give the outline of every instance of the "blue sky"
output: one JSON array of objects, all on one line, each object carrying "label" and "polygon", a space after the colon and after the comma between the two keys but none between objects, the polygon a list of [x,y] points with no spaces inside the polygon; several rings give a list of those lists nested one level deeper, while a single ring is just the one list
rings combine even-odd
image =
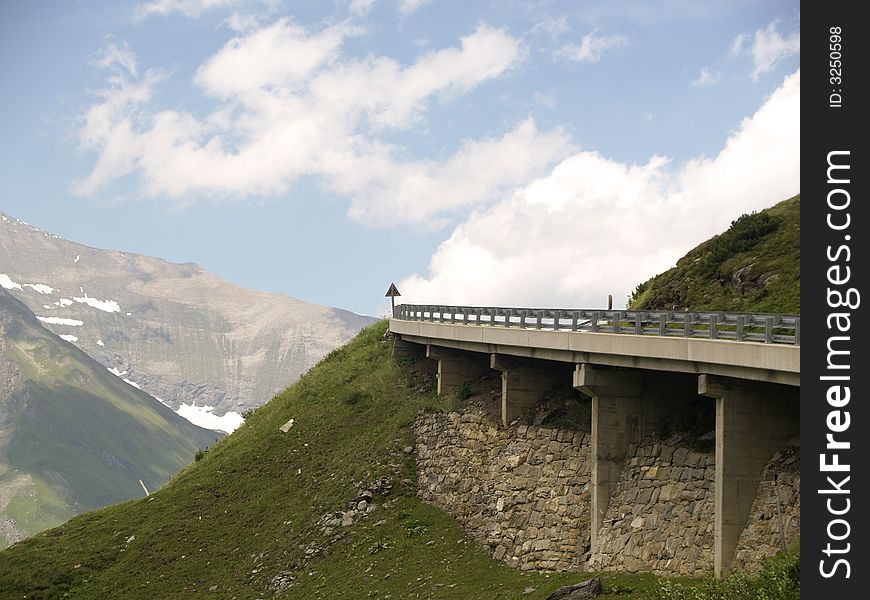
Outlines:
[{"label": "blue sky", "polygon": [[637,283],[673,264],[685,252],[747,210],[758,210],[799,192],[799,2],[792,1],[457,2],[432,0],[346,0],[298,2],[275,0],[31,1],[0,4],[0,58],[2,62],[0,210],[79,243],[198,263],[236,284],[371,314],[384,311],[383,291],[395,280],[407,301],[578,307],[601,306],[611,292],[619,303]]}]

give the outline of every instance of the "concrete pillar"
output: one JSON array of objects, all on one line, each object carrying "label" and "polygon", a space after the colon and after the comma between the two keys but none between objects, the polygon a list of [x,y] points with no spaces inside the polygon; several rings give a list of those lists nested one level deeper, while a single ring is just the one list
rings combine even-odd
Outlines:
[{"label": "concrete pillar", "polygon": [[426,346],[426,356],[437,361],[437,392],[439,396],[459,389],[464,383],[479,378],[489,370],[489,355],[485,354],[447,348],[431,345]]},{"label": "concrete pillar", "polygon": [[591,446],[592,480],[591,550],[594,555],[597,551],[597,538],[609,501],[618,482],[629,447],[641,434],[641,406],[642,376],[637,372],[595,368],[586,364],[578,364],[574,373],[574,387],[592,398],[592,442]]},{"label": "concrete pillar", "polygon": [[716,402],[715,489],[715,504],[714,574],[718,578],[726,576],[730,571],[739,537],[747,522],[764,465],[775,452],[786,446],[793,437],[799,435],[799,387],[753,382],[705,375],[699,376],[698,389],[699,394],[714,398]]},{"label": "concrete pillar", "polygon": [[540,403],[545,393],[556,387],[569,384],[571,376],[571,366],[565,363],[557,363],[535,359],[529,359],[498,354],[491,354],[490,367],[501,372],[502,384],[502,423],[506,427]]}]

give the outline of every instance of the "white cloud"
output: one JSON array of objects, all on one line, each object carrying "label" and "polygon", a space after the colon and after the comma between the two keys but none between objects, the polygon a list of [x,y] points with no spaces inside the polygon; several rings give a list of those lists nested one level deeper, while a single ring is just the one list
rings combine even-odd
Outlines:
[{"label": "white cloud", "polygon": [[208,96],[219,100],[217,109],[202,118],[179,110],[148,111],[160,74],[149,70],[141,77],[116,77],[84,116],[78,136],[83,147],[97,152],[97,163],[88,177],[74,183],[73,192],[89,194],[132,172],[140,175],[145,192],[189,202],[196,194],[245,196],[282,193],[299,177],[316,176],[326,188],[350,196],[352,216],[374,224],[406,222],[440,224],[439,217],[462,207],[493,200],[513,186],[521,185],[570,151],[569,139],[562,130],[540,131],[530,118],[487,139],[463,141],[453,155],[437,160],[413,158],[408,149],[382,140],[390,130],[413,128],[423,121],[428,107],[437,99],[447,101],[511,70],[524,59],[525,51],[519,41],[501,30],[481,25],[454,47],[426,52],[406,67],[387,57],[371,56],[357,61],[341,56],[341,43],[358,31],[346,23],[311,32],[285,19],[233,38],[197,70],[194,81]]},{"label": "white cloud", "polygon": [[189,17],[196,17],[203,13],[212,9],[227,7],[240,1],[238,0],[152,0],[152,1],[141,4],[136,7],[136,13],[139,18],[145,18],[152,15],[165,16],[174,12],[178,12]]},{"label": "white cloud", "polygon": [[583,36],[580,43],[576,45],[566,45],[559,49],[556,54],[558,57],[573,61],[590,62],[598,62],[605,51],[625,46],[628,44],[628,38],[622,35],[602,36],[597,35],[597,29]]},{"label": "white cloud", "polygon": [[353,30],[345,26],[332,26],[310,37],[305,29],[283,18],[271,25],[233,39],[198,69],[194,81],[201,86],[211,95],[223,98],[265,87],[290,86],[298,84],[306,79],[329,58],[334,55],[345,38]]},{"label": "white cloud", "polygon": [[751,78],[757,80],[761,74],[771,70],[781,61],[800,52],[800,35],[797,30],[784,38],[778,30],[776,20],[766,28],[756,31],[752,48],[752,54],[754,67]]},{"label": "white cloud", "polygon": [[571,30],[565,15],[557,18],[549,15],[545,15],[534,24],[531,34],[545,35],[549,37],[553,40],[556,40],[564,34]]},{"label": "white cloud", "polygon": [[698,78],[691,83],[691,86],[698,87],[718,85],[721,79],[721,73],[718,71],[711,71],[708,67],[703,67],[700,71]]},{"label": "white cloud", "polygon": [[93,62],[96,66],[107,70],[114,71],[120,69],[123,73],[131,75],[135,77],[138,73],[137,62],[135,56],[130,50],[126,43],[119,47],[116,43],[110,42],[95,54]]},{"label": "white cloud", "polygon": [[403,16],[408,16],[427,4],[432,0],[399,0],[397,1],[399,13]]},{"label": "white cloud", "polygon": [[789,57],[800,53],[800,31],[795,31],[784,37],[779,30],[779,21],[775,20],[766,27],[756,31],[752,37],[747,34],[741,34],[737,36],[732,44],[730,52],[734,57],[748,53],[752,55],[753,69],[751,76],[753,80],[758,80],[763,73],[770,71],[783,60]]},{"label": "white cloud", "polygon": [[364,16],[368,14],[371,10],[375,4],[375,0],[352,0],[349,6],[349,11],[353,14],[357,16]]},{"label": "white cloud", "polygon": [[470,304],[584,307],[605,306],[607,295],[613,293],[618,307],[637,284],[673,265],[676,260],[701,241],[723,230],[741,213],[758,210],[799,192],[800,134],[800,71],[787,78],[754,115],[744,120],[716,157],[695,159],[682,166],[673,166],[664,157],[654,156],[643,165],[622,164],[592,152],[578,152],[556,165],[550,172],[488,208],[479,209],[461,223],[433,255],[427,275],[413,275],[398,284],[408,303],[455,303]]},{"label": "white cloud", "polygon": [[746,34],[738,34],[732,43],[730,50],[731,55],[736,56],[742,54],[749,40],[749,36]]}]

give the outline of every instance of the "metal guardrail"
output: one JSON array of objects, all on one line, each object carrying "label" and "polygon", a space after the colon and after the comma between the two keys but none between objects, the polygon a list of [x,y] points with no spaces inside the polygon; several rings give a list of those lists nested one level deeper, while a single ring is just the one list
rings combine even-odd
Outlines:
[{"label": "metal guardrail", "polygon": [[800,315],[762,313],[693,312],[524,308],[419,305],[403,304],[395,307],[393,318],[408,321],[422,321],[468,325],[512,327],[562,331],[589,332],[732,340],[779,344],[800,345]]}]

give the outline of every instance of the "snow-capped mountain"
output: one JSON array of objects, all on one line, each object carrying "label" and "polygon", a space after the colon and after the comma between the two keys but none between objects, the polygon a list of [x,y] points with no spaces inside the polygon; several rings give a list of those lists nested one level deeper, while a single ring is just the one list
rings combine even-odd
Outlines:
[{"label": "snow-capped mountain", "polygon": [[328,352],[347,341],[374,319],[347,311],[311,304],[287,296],[244,289],[219,278],[194,263],[176,264],[144,255],[92,248],[72,242],[0,213],[0,286],[23,302],[47,328],[86,352],[130,385],[138,386],[199,426],[230,431],[240,424],[242,411],[261,405],[296,379]]}]

